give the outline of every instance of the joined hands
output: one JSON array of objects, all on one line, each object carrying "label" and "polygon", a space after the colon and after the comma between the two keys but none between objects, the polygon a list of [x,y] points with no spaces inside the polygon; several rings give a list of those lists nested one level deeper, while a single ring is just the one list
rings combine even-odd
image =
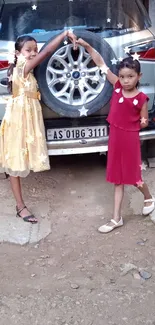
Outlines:
[{"label": "joined hands", "polygon": [[70,30],[69,29],[66,33],[66,35],[72,43],[73,45],[73,49],[76,50],[77,50],[78,46],[80,45],[84,47],[85,48],[86,48],[90,45],[88,43],[81,38],[77,39],[77,36]]}]

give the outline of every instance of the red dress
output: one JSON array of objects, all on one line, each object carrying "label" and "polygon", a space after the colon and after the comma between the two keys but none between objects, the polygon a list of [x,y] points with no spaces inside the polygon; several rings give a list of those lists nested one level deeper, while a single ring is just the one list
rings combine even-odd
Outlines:
[{"label": "red dress", "polygon": [[149,99],[145,94],[141,92],[134,97],[130,98],[124,97],[122,93],[122,87],[119,81],[116,81],[115,88],[112,97],[111,101],[110,110],[107,120],[110,125],[110,130],[108,148],[108,157],[106,177],[107,181],[116,184],[122,184],[135,185],[141,184],[138,182],[142,182],[141,169],[141,159],[140,140],[139,136],[140,124],[140,112],[143,105]]}]

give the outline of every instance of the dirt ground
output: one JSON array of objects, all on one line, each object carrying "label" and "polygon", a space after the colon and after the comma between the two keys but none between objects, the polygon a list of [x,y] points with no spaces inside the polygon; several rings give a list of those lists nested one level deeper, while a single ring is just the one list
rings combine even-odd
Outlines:
[{"label": "dirt ground", "polygon": [[[132,187],[126,188],[123,210],[124,226],[108,234],[98,234],[97,228],[112,217],[113,187],[105,182],[105,171],[104,156],[88,155],[87,156],[57,157],[52,159],[52,167],[51,171],[38,174],[32,174],[23,181],[24,194],[26,202],[40,220],[44,219],[50,221],[51,229],[49,235],[39,242],[22,246],[4,242],[0,244],[0,325],[82,325],[155,325],[155,226],[149,217],[144,218],[140,215],[143,203],[142,196]],[[0,206],[1,216],[15,218],[14,214],[15,208],[8,181],[3,179],[0,183]],[[144,173],[144,177],[147,181],[153,194],[155,193],[155,169],[147,169]],[[24,226],[24,222],[20,221]]]}]

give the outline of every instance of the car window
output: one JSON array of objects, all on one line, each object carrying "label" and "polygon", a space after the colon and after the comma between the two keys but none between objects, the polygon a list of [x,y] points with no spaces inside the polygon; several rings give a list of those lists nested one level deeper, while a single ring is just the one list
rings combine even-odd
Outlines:
[{"label": "car window", "polygon": [[138,31],[149,27],[151,23],[148,15],[141,1],[141,0],[97,0],[78,0],[74,1],[54,0],[37,0],[37,7],[32,7],[32,2],[19,1],[15,0],[5,0],[2,16],[2,23],[0,33],[0,39],[7,40],[14,40],[17,36],[38,31],[44,31],[61,30],[65,27],[75,27],[92,30],[98,32],[111,30],[109,36],[128,33],[134,31]]}]

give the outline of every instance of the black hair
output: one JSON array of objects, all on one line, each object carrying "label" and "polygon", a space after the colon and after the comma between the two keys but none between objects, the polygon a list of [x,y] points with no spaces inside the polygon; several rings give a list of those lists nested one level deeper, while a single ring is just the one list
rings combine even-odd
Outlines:
[{"label": "black hair", "polygon": [[140,74],[141,70],[141,68],[140,64],[138,60],[134,60],[132,57],[128,57],[124,59],[119,63],[118,67],[118,71],[119,71],[124,68],[127,68],[135,70],[136,73],[139,74]]},{"label": "black hair", "polygon": [[[133,57],[130,56],[130,57],[125,58],[117,65],[118,73],[121,69],[126,68],[133,69],[139,76],[141,72],[141,67],[139,62],[138,60],[134,60]],[[137,88],[139,85],[139,80],[136,85]]]},{"label": "black hair", "polygon": [[[20,52],[26,42],[31,41],[35,41],[36,43],[36,40],[32,37],[28,35],[26,35],[18,37],[15,43],[15,51],[19,51]],[[8,82],[8,89],[11,94],[12,91],[12,82],[10,77],[12,76],[14,67],[16,66],[17,62],[17,57],[15,53],[14,62],[14,63],[10,65],[7,72]]]}]

